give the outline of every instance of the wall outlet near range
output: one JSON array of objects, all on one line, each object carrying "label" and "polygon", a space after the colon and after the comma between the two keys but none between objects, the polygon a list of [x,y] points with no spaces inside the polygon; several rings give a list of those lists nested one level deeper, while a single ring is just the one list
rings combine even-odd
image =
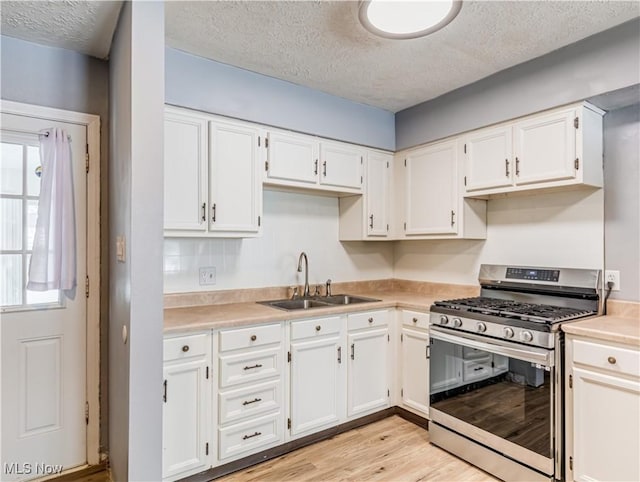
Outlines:
[{"label": "wall outlet near range", "polygon": [[616,270],[605,270],[605,290],[608,289],[608,281],[613,283],[612,291],[620,291],[620,272]]},{"label": "wall outlet near range", "polygon": [[203,267],[199,269],[199,285],[216,285],[216,267]]}]

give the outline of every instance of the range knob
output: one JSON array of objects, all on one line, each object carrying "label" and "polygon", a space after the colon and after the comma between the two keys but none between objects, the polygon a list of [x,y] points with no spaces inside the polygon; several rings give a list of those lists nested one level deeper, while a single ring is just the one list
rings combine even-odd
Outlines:
[{"label": "range knob", "polygon": [[509,327],[505,327],[503,330],[503,336],[506,338],[513,338],[514,334],[514,333],[513,329]]},{"label": "range knob", "polygon": [[533,336],[531,332],[529,331],[523,331],[520,335],[521,340],[524,342],[531,342],[533,338]]},{"label": "range knob", "polygon": [[453,326],[457,328],[461,327],[462,325],[462,320],[459,318],[454,318],[453,321]]},{"label": "range knob", "polygon": [[478,322],[476,326],[478,332],[482,333],[486,331],[487,327],[486,327],[485,323],[481,322]]},{"label": "range knob", "polygon": [[441,315],[440,318],[440,324],[443,325],[447,325],[449,322],[449,320],[447,316],[445,315]]}]

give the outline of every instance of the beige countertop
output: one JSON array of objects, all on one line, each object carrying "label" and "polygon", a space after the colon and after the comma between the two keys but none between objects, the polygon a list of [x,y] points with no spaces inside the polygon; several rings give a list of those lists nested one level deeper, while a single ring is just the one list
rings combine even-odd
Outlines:
[{"label": "beige countertop", "polygon": [[354,312],[358,312],[388,308],[399,308],[427,312],[432,303],[444,297],[420,293],[390,290],[382,292],[377,291],[369,292],[351,292],[350,294],[378,299],[381,301],[306,310],[285,311],[253,302],[243,302],[171,308],[164,308],[164,334],[233,327],[270,322],[303,319]]},{"label": "beige countertop", "polygon": [[627,317],[616,315],[607,315],[562,325],[562,329],[565,333],[593,338],[605,341],[615,342],[640,347],[640,319],[636,317]]}]

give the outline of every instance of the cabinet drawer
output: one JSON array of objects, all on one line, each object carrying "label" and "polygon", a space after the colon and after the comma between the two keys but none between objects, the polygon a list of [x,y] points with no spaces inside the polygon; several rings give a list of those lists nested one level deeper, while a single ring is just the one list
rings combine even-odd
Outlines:
[{"label": "cabinet drawer", "polygon": [[219,459],[222,460],[245,453],[252,452],[256,452],[263,447],[276,443],[282,440],[281,427],[281,415],[279,413],[267,416],[219,429]]},{"label": "cabinet drawer", "polygon": [[226,330],[219,332],[219,344],[221,352],[245,348],[257,347],[275,343],[280,343],[282,339],[281,324],[271,324],[269,325],[260,325],[244,328]]},{"label": "cabinet drawer", "polygon": [[242,353],[234,355],[219,356],[220,370],[219,368],[220,376],[219,383],[221,388],[248,382],[253,382],[281,375],[282,365],[281,361],[282,353],[280,347],[261,350],[253,350],[248,353]]},{"label": "cabinet drawer", "polygon": [[466,382],[487,378],[493,375],[493,369],[491,365],[491,358],[490,356],[481,360],[467,360],[463,361],[463,380]]},{"label": "cabinet drawer", "polygon": [[423,329],[428,329],[429,325],[429,313],[424,313],[412,311],[402,310],[402,324],[406,326],[410,326]]},{"label": "cabinet drawer", "polygon": [[574,363],[578,363],[617,373],[640,377],[640,352],[637,350],[619,347],[579,340],[573,340],[573,359]]},{"label": "cabinet drawer", "polygon": [[316,319],[294,322],[291,323],[291,339],[295,340],[307,338],[313,338],[321,336],[331,335],[340,333],[344,321],[339,317],[331,317],[327,318]]},{"label": "cabinet drawer", "polygon": [[380,310],[378,311],[374,311],[350,314],[348,316],[348,331],[372,327],[388,326],[388,322],[389,314],[388,310]]},{"label": "cabinet drawer", "polygon": [[221,425],[260,415],[279,408],[281,403],[281,384],[279,380],[241,389],[225,391],[219,394],[219,424]]},{"label": "cabinet drawer", "polygon": [[168,361],[177,360],[206,355],[209,353],[210,337],[210,333],[202,333],[200,334],[168,338],[164,338],[163,349],[163,361]]}]

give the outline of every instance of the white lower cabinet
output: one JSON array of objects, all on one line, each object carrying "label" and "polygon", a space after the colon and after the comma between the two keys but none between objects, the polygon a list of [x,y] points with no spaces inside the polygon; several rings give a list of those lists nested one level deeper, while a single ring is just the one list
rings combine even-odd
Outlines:
[{"label": "white lower cabinet", "polygon": [[218,361],[218,406],[217,421],[218,443],[218,463],[223,464],[284,442],[284,414],[285,408],[283,403],[284,327],[283,323],[276,323],[220,331],[218,335],[219,346]]},{"label": "white lower cabinet", "polygon": [[385,310],[353,314],[348,315],[348,338],[347,342],[349,351],[347,392],[347,417],[353,418],[377,411],[388,407],[390,398],[389,379],[389,348],[390,342],[389,325],[389,312]]},{"label": "white lower cabinet", "polygon": [[333,317],[290,322],[290,331],[291,342],[289,355],[290,365],[290,413],[288,423],[290,434],[293,438],[312,433],[338,424],[345,419],[345,394],[346,370],[344,356],[344,318],[337,316]]},{"label": "white lower cabinet", "polygon": [[567,374],[566,381],[567,405],[566,422],[567,431],[566,480],[585,481],[640,481],[640,464],[637,457],[640,452],[640,352],[637,347],[621,345],[567,335]]},{"label": "white lower cabinet", "polygon": [[211,438],[211,409],[212,381],[210,375],[211,349],[211,333],[203,333],[192,335],[168,338],[164,339],[163,394],[163,480],[175,480],[205,470],[210,466]]},{"label": "white lower cabinet", "polygon": [[399,351],[400,367],[400,402],[403,408],[424,417],[428,417],[429,403],[429,337],[428,333],[429,313],[425,313],[406,310],[401,310],[401,326]]}]

